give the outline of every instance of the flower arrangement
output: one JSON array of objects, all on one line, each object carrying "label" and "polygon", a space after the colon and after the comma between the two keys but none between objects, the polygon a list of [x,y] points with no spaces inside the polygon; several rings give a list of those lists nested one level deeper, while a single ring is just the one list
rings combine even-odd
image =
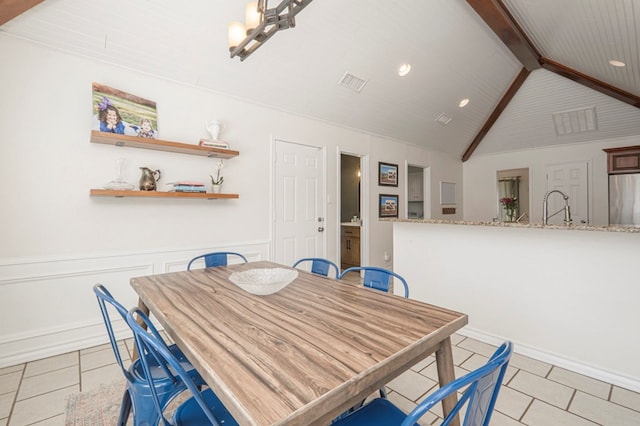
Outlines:
[{"label": "flower arrangement", "polygon": [[224,161],[220,160],[217,164],[217,170],[215,179],[212,175],[210,175],[212,184],[215,185],[220,185],[224,182],[224,178],[221,174],[221,170],[224,166],[223,162]]},{"label": "flower arrangement", "polygon": [[513,221],[515,214],[516,209],[517,210],[518,206],[518,202],[517,197],[506,197],[499,199],[499,201],[505,210],[508,217],[510,221]]}]

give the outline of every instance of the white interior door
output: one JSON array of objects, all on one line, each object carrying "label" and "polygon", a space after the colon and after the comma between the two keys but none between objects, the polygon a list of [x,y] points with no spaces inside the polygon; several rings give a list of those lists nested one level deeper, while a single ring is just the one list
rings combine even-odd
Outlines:
[{"label": "white interior door", "polygon": [[292,265],[298,258],[319,256],[323,258],[325,254],[324,219],[325,211],[323,202],[324,196],[324,159],[322,149],[314,147],[276,140],[275,144],[274,237],[274,258],[276,262],[287,265]]},{"label": "white interior door", "polygon": [[[569,196],[569,203],[573,224],[589,223],[588,192],[588,166],[587,162],[572,162],[546,166],[547,184],[547,191],[557,189]],[[549,214],[553,214],[564,207],[564,198],[555,192],[548,197],[548,210]],[[549,224],[564,224],[564,213],[559,213],[548,221]]]}]

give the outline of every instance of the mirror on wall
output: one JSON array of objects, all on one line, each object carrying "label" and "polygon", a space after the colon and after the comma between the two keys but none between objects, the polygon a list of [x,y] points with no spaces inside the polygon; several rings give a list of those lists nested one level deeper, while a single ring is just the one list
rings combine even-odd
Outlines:
[{"label": "mirror on wall", "polygon": [[529,194],[529,168],[520,168],[518,169],[497,170],[497,217],[499,221],[509,222],[530,223]]}]

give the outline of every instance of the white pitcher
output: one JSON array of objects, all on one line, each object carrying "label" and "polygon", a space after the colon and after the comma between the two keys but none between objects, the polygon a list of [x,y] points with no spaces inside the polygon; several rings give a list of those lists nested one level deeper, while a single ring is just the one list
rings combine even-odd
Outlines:
[{"label": "white pitcher", "polygon": [[220,132],[224,129],[224,124],[221,122],[217,120],[210,120],[205,123],[205,127],[210,134],[212,140],[218,140]]}]

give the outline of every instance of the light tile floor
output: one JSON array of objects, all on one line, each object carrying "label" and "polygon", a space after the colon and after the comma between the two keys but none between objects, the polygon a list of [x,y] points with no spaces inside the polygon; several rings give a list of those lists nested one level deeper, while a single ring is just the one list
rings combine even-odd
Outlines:
[{"label": "light tile floor", "polygon": [[[497,426],[565,426],[610,425],[623,426],[640,425],[640,394],[514,353],[490,424]],[[109,345],[102,345],[45,359],[0,369],[0,426],[64,425],[65,398],[70,394],[95,388],[103,383],[109,383],[119,378],[121,374]],[[437,386],[437,375],[434,356],[430,356],[388,384],[390,390],[388,397],[404,410],[409,411]],[[493,346],[459,335],[453,335],[453,352],[457,377],[482,365],[495,350]],[[442,414],[439,406],[421,420],[423,424],[434,424]],[[132,353],[132,340],[120,341],[125,353]]]}]

